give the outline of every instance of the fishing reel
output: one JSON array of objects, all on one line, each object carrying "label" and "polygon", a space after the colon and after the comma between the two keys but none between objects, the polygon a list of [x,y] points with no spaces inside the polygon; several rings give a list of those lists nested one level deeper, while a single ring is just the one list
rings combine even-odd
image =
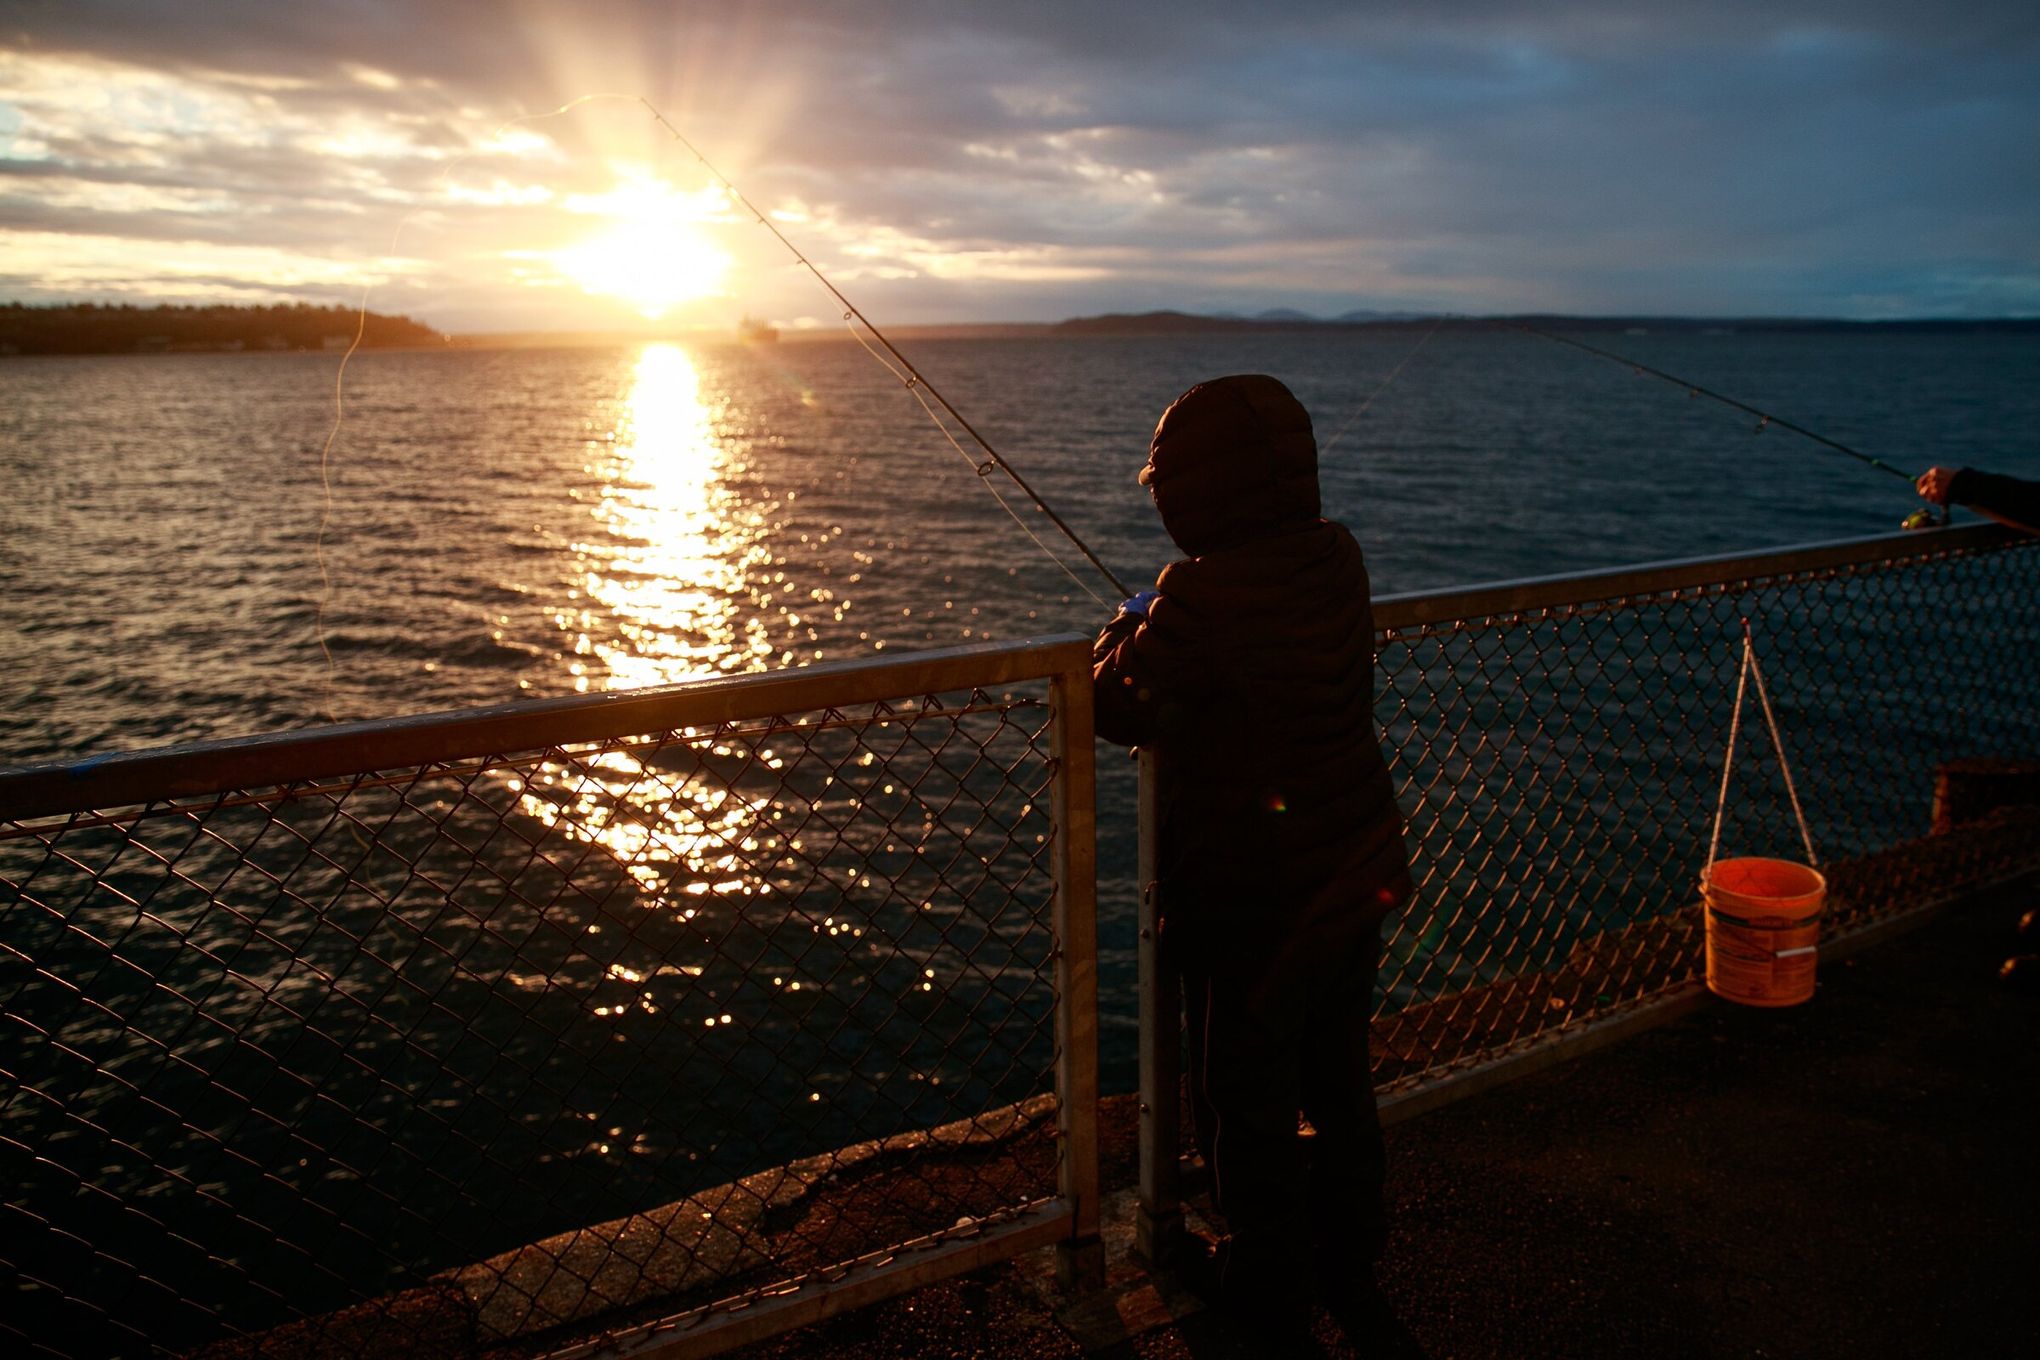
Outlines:
[{"label": "fishing reel", "polygon": [[1944,507],[1937,516],[1933,510],[1923,507],[1909,514],[1901,523],[1901,528],[1908,531],[1944,527],[1949,523],[1949,511]]}]

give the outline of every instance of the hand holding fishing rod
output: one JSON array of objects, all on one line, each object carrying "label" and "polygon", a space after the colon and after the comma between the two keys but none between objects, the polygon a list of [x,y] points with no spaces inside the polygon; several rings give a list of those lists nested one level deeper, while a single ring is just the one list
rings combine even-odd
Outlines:
[{"label": "hand holding fishing rod", "polygon": [[2008,476],[1983,472],[1973,468],[1952,469],[1936,466],[1917,478],[1916,489],[1921,497],[1946,510],[1950,504],[1959,503],[1991,519],[2028,533],[2040,532],[2040,484]]},{"label": "hand holding fishing rod", "polygon": [[641,96],[639,101],[680,145],[684,147],[741,207],[770,232],[845,310],[845,319],[863,325],[900,367],[893,372],[912,393],[927,393],[985,455],[987,461],[976,468],[979,476],[986,479],[993,470],[1002,471],[1124,598],[1133,593],[951,403],[782,231],[697,149],[659,109]]}]

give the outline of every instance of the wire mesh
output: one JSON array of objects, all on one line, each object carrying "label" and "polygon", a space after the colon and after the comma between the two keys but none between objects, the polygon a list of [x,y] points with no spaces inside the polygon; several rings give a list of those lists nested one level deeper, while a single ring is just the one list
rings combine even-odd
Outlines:
[{"label": "wire mesh", "polygon": [[1051,1200],[1058,1192],[1053,714],[1042,682],[738,719],[111,808],[0,822],[0,1155],[9,1184],[3,1254],[14,1276],[0,1334],[39,1354],[388,1354],[419,1346],[553,1348],[585,1330],[755,1299],[931,1234],[972,1230]]},{"label": "wire mesh", "polygon": [[[1723,572],[1683,586],[1452,618],[1450,597],[1429,601],[1434,621],[1386,629],[1380,638],[1381,714],[1419,886],[1415,901],[1389,931],[1375,1034],[1376,1079],[1385,1091],[1427,1080],[1695,982],[1702,962],[1699,882],[1718,801],[1744,622],[1748,619],[1830,890],[1824,931],[1840,934],[2034,857],[2031,830],[1958,843],[1930,840],[1936,767],[1952,757],[2040,753],[2040,697],[2029,659],[2040,654],[2040,551],[2027,539],[1935,553],[1896,539],[1885,557],[1797,567],[1786,553],[1757,575]],[[1777,760],[1757,727],[1747,726],[1726,799],[1721,856],[1804,857]]]}]

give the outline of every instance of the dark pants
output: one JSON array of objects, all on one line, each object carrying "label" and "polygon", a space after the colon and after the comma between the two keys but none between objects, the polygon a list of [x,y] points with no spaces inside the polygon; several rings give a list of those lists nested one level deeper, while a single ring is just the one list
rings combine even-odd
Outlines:
[{"label": "dark pants", "polygon": [[[1224,1294],[1280,1307],[1303,1301],[1313,1280],[1339,1290],[1367,1279],[1385,1244],[1382,1137],[1370,1077],[1368,1027],[1381,948],[1378,924],[1357,914],[1334,916],[1289,938],[1191,950],[1181,960],[1189,1041],[1189,1087],[1197,1144],[1214,1176],[1216,1197],[1231,1233],[1222,1264]],[[1316,1132],[1306,1150],[1297,1128],[1300,1111]]]}]

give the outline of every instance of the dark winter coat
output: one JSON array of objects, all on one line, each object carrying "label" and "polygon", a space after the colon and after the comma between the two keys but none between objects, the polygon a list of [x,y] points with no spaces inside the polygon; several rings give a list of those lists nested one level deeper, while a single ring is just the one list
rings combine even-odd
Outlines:
[{"label": "dark winter coat", "polygon": [[1950,483],[1949,500],[1979,511],[2001,515],[2029,529],[2040,530],[2040,483],[1963,467]]},{"label": "dark winter coat", "polygon": [[1306,412],[1277,380],[1253,374],[1193,387],[1163,414],[1143,474],[1170,535],[1190,557],[1163,569],[1145,619],[1124,612],[1105,628],[1093,648],[1097,730],[1110,741],[1154,747],[1158,756],[1161,872],[1166,883],[1194,883],[1198,896],[1253,895],[1242,911],[1300,910],[1328,884],[1341,907],[1379,918],[1410,893],[1402,828],[1373,717],[1373,636],[1368,580],[1360,548],[1345,527],[1320,517],[1314,439]]}]

